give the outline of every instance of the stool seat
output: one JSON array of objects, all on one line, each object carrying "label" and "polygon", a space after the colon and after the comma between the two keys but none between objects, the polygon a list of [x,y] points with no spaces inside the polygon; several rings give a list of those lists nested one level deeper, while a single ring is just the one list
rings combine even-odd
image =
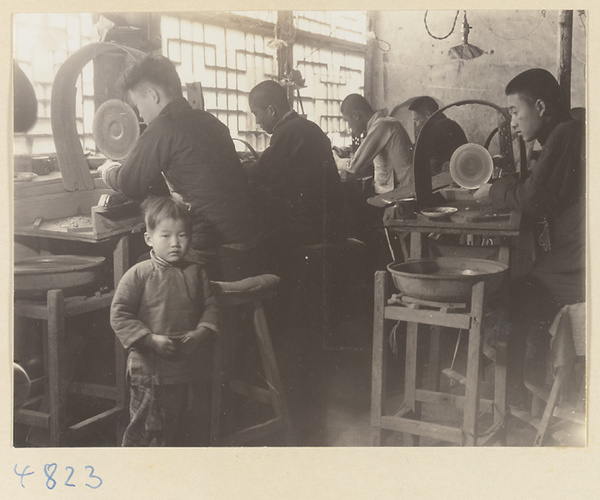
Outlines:
[{"label": "stool seat", "polygon": [[211,281],[213,292],[223,301],[231,301],[240,303],[251,300],[260,300],[270,297],[279,284],[280,280],[278,276],[270,274],[256,276],[247,278],[237,281],[231,282]]}]

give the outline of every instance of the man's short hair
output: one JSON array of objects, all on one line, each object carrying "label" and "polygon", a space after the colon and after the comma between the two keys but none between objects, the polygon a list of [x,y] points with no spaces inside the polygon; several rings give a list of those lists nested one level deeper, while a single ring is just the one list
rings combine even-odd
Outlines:
[{"label": "man's short hair", "polygon": [[172,61],[161,55],[147,55],[132,65],[128,66],[117,82],[117,86],[124,92],[126,92],[133,89],[142,82],[148,82],[156,85],[160,87],[171,97],[182,97],[182,90],[181,81],[174,65]]},{"label": "man's short hair", "polygon": [[192,223],[189,211],[184,206],[168,196],[162,196],[160,197],[152,196],[147,198],[142,202],[141,207],[145,220],[146,227],[148,231],[153,231],[157,225],[166,219],[171,219],[184,222],[188,230],[191,230]]},{"label": "man's short hair", "polygon": [[256,85],[250,92],[249,97],[249,102],[256,105],[260,108],[265,108],[269,105],[274,105],[282,110],[289,109],[289,103],[286,88],[281,85],[277,82],[273,80],[266,80]]},{"label": "man's short hair", "polygon": [[341,108],[342,114],[346,114],[354,111],[365,112],[369,114],[373,114],[373,110],[366,98],[359,94],[350,94],[341,102]]},{"label": "man's short hair", "polygon": [[521,73],[512,79],[505,88],[505,95],[521,94],[534,101],[540,99],[545,103],[550,115],[555,115],[565,111],[562,90],[555,77],[547,70],[540,68],[532,68]]},{"label": "man's short hair", "polygon": [[428,112],[432,114],[436,112],[439,108],[438,103],[432,97],[428,96],[421,96],[416,98],[415,98],[408,108],[410,111],[414,111],[420,113]]}]

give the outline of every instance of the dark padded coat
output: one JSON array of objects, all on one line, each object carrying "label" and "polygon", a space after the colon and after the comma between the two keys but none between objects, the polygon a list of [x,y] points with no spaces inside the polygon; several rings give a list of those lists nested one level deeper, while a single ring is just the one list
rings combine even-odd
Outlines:
[{"label": "dark padded coat", "polygon": [[192,248],[201,250],[227,244],[249,242],[256,234],[255,220],[247,181],[227,127],[210,113],[193,109],[183,97],[171,101],[140,136],[133,150],[123,162],[122,167],[108,172],[107,185],[133,199],[142,199],[150,195],[168,195],[167,180],[172,190],[190,207],[193,217],[193,233]]},{"label": "dark padded coat", "polygon": [[493,183],[490,189],[490,197],[495,206],[518,209],[536,222],[546,220],[549,231],[550,250],[541,252],[531,273],[542,282],[560,304],[580,302],[585,300],[585,246],[586,242],[585,193],[586,166],[585,157],[584,123],[566,117],[563,121],[555,120],[549,123],[538,139],[542,147],[539,158],[532,167],[526,179],[521,181],[513,177],[505,177]]}]

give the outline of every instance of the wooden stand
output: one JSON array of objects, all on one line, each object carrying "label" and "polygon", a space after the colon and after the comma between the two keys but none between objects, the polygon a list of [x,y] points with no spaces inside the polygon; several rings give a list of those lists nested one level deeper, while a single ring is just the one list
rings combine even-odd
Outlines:
[{"label": "wooden stand", "polygon": [[[75,439],[108,419],[116,420],[116,445],[120,445],[125,426],[124,416],[128,405],[128,394],[126,384],[126,353],[118,339],[114,336],[115,354],[115,386],[104,386],[74,382],[68,384],[65,380],[65,319],[69,317],[109,308],[114,292],[79,300],[64,298],[63,290],[51,290],[47,293],[46,302],[41,302],[26,300],[15,300],[14,315],[45,321],[43,345],[45,374],[41,379],[33,381],[32,392],[35,396],[35,389],[42,385],[44,394],[30,399],[15,415],[15,423],[50,429],[50,446],[64,446],[69,439]],[[114,407],[90,418],[71,426],[66,425],[65,404],[68,393],[94,396],[115,401]],[[122,229],[118,231],[116,245],[113,252],[113,275],[115,288],[123,275],[129,267],[129,239],[130,229]],[[48,404],[48,411],[35,411],[30,408],[41,402],[45,397]],[[79,234],[69,234],[68,239],[77,239]],[[99,239],[92,242],[105,241]]]},{"label": "wooden stand", "polygon": [[[62,290],[49,290],[46,303],[21,300],[15,301],[15,315],[46,321],[43,346],[45,375],[41,378],[31,382],[33,386],[44,385],[43,395],[31,397],[15,415],[15,422],[27,425],[49,429],[50,435],[50,446],[64,446],[109,420],[115,422],[125,415],[127,396],[125,385],[125,353],[121,345],[115,339],[115,386],[109,386],[77,382],[66,382],[65,377],[66,361],[65,357],[66,345],[65,318],[109,308],[113,297],[113,292],[96,297],[74,300],[65,299]],[[68,394],[86,395],[114,401],[113,407],[73,425],[67,426],[66,403]],[[48,411],[29,409],[35,405],[42,403],[45,398],[48,404]]]},{"label": "wooden stand", "polygon": [[[375,273],[375,298],[372,385],[371,422],[373,430],[373,445],[382,445],[382,434],[384,430],[405,433],[407,438],[415,435],[414,444],[418,446],[418,436],[432,437],[457,444],[471,446],[484,444],[499,436],[502,440],[504,431],[506,377],[504,347],[500,344],[496,354],[494,401],[479,398],[481,341],[481,326],[484,298],[484,282],[476,283],[472,290],[470,309],[464,304],[451,304],[414,300],[407,301],[408,305],[399,304],[385,305],[389,296],[390,278],[387,272],[379,271]],[[417,338],[419,324],[469,330],[467,372],[465,378],[465,396],[418,388]],[[407,325],[404,401],[397,410],[389,414],[384,411],[386,367],[385,346],[385,320],[405,321]],[[421,406],[422,402],[439,404],[449,403],[463,409],[462,428],[421,421]],[[490,409],[494,409],[494,424],[481,435],[478,430],[479,402],[488,404]],[[436,358],[430,360],[430,385],[436,385],[439,375]],[[437,357],[437,349],[432,349],[433,358]],[[432,344],[438,344],[434,338]]]}]

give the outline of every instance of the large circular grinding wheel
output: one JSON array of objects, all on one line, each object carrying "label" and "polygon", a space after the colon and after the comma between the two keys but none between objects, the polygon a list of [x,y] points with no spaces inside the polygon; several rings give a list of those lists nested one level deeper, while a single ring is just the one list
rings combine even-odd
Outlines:
[{"label": "large circular grinding wheel", "polygon": [[109,158],[115,160],[121,160],[129,154],[139,136],[139,123],[136,115],[132,108],[123,101],[116,99],[112,99],[104,102],[96,111],[93,122],[93,135],[97,148],[105,155]]}]

